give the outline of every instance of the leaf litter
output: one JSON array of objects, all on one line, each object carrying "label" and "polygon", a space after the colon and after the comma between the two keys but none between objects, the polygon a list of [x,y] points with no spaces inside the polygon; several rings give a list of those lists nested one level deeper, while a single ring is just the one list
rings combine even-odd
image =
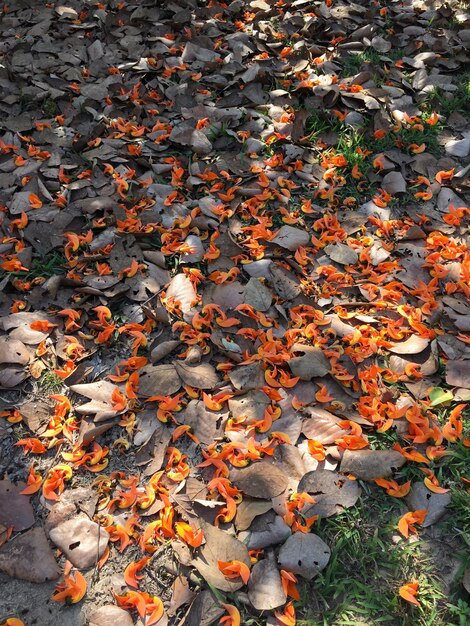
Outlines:
[{"label": "leaf litter", "polygon": [[[310,580],[328,565],[330,549],[315,532],[320,520],[355,506],[366,481],[403,496],[393,477],[408,466],[421,468],[425,477],[414,481],[407,499],[411,512],[426,510],[423,528],[445,515],[451,498],[436,476],[447,455],[470,445],[464,422],[470,393],[468,326],[468,172],[470,151],[468,117],[468,10],[451,3],[346,3],[341,0],[226,3],[185,0],[168,3],[71,0],[68,4],[1,7],[0,202],[2,213],[0,251],[0,445],[0,565],[12,577],[37,581],[62,575],[53,600],[81,603],[91,624],[124,623],[238,624],[238,590],[248,611],[274,611],[276,623],[293,624],[298,577]],[[136,585],[118,587],[104,598],[94,591],[91,570],[134,572]],[[81,509],[69,495],[90,488],[89,506]],[[37,549],[38,570],[29,571],[24,556]],[[64,554],[56,562],[43,529]],[[242,564],[252,569],[248,584],[237,574]],[[165,580],[155,574],[163,563]]]}]

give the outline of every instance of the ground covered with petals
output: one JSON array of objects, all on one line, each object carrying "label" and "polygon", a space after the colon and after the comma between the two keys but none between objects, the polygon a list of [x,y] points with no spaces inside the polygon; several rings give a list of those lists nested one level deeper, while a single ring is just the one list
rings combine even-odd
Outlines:
[{"label": "ground covered with petals", "polygon": [[362,625],[459,626],[470,621],[470,429],[467,422],[470,393],[470,255],[468,250],[470,143],[470,12],[465,2],[304,0],[44,1],[10,2],[0,6],[0,618],[1,626],[59,625],[310,626]]}]

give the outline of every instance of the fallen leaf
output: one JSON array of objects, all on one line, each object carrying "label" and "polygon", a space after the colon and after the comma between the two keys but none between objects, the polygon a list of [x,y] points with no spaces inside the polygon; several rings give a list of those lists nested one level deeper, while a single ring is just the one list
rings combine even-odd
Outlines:
[{"label": "fallen leaf", "polygon": [[[322,517],[329,517],[342,512],[346,509],[354,505],[359,497],[361,490],[356,481],[348,479],[332,471],[322,470],[317,470],[312,472],[308,472],[301,480],[298,486],[298,491],[313,494],[316,503],[302,511],[306,518],[314,515],[318,515]],[[357,454],[358,450],[353,453]]]},{"label": "fallen leaf", "polygon": [[56,580],[59,576],[61,571],[54,558],[53,554],[46,537],[44,531],[41,527],[36,527],[16,537],[8,542],[0,548],[0,570],[15,578],[35,583],[42,583],[52,580]]},{"label": "fallen leaf", "polygon": [[248,585],[248,598],[255,609],[262,611],[267,610],[271,610],[283,605],[286,601],[286,595],[283,589],[281,577],[272,554],[269,552],[267,557],[259,561],[253,566],[250,579]]},{"label": "fallen leaf", "polygon": [[331,551],[327,544],[319,537],[312,533],[307,534],[298,532],[290,536],[281,548],[278,558],[278,562],[281,568],[302,576],[306,579],[310,580],[323,570],[327,565],[330,559]]},{"label": "fallen leaf", "polygon": [[25,530],[31,527],[35,521],[34,512],[28,495],[21,495],[21,491],[27,486],[23,483],[14,484],[9,479],[5,479],[0,482],[0,524],[8,528],[12,528],[16,532]]},{"label": "fallen leaf", "polygon": [[266,499],[274,497],[285,491],[287,484],[287,479],[284,473],[273,464],[263,461],[259,461],[239,470],[233,476],[233,484],[239,488],[243,493],[251,497]]},{"label": "fallen leaf", "polygon": [[237,591],[244,583],[240,580],[227,579],[218,568],[217,561],[239,561],[249,566],[251,565],[247,547],[237,539],[226,532],[207,523],[201,521],[201,527],[206,541],[198,550],[194,559],[194,565],[199,572],[209,584],[222,591],[231,592]]},{"label": "fallen leaf", "polygon": [[352,474],[358,478],[364,480],[372,480],[390,476],[396,470],[403,466],[406,461],[405,457],[401,453],[394,450],[345,450],[340,467],[340,472]]}]

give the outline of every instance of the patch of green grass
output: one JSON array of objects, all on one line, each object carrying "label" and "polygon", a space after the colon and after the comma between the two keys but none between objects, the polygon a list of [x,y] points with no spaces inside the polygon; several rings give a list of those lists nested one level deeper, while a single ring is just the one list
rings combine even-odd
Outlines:
[{"label": "patch of green grass", "polygon": [[50,370],[46,370],[38,380],[38,386],[40,390],[44,393],[50,394],[59,392],[63,385],[63,380],[56,374]]},{"label": "patch of green grass", "polygon": [[[66,271],[66,260],[65,256],[56,250],[53,250],[45,255],[35,255],[33,257],[30,269],[26,271],[11,272],[10,274],[23,280],[28,281],[38,278],[49,278],[56,275],[64,274]],[[4,273],[0,272],[3,276]]]},{"label": "patch of green grass", "polygon": [[470,110],[470,72],[465,72],[462,76],[458,83],[458,90],[452,93],[447,92],[439,87],[434,88],[430,93],[422,105],[423,110],[434,110],[447,118],[452,112],[468,113]]},{"label": "patch of green grass", "polygon": [[59,109],[55,101],[55,100],[50,97],[47,97],[43,102],[42,106],[42,110],[45,116],[48,117],[52,117],[56,116],[59,112]]},{"label": "patch of green grass", "polygon": [[[325,570],[310,583],[305,583],[301,591],[301,599],[296,605],[298,626],[331,626],[356,625],[373,626],[377,624],[398,626],[459,626],[458,617],[454,620],[446,606],[447,601],[438,572],[438,566],[422,548],[420,541],[410,543],[403,541],[394,544],[392,539],[398,519],[403,512],[401,502],[386,495],[383,491],[371,486],[369,496],[363,494],[358,505],[335,517],[320,521],[315,530],[332,549],[330,562]],[[400,586],[415,579],[419,581],[419,595],[420,607],[413,607],[400,598],[397,593]]]},{"label": "patch of green grass", "polygon": [[343,78],[349,77],[359,73],[364,65],[378,65],[382,63],[380,54],[372,49],[371,48],[359,53],[351,53],[341,60],[343,67],[341,74]]}]

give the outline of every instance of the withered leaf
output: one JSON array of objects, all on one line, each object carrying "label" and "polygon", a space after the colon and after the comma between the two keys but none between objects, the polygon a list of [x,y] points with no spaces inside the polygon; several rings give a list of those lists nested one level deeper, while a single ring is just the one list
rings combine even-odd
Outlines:
[{"label": "withered leaf", "polygon": [[422,510],[426,510],[427,514],[422,526],[427,527],[432,525],[438,521],[446,512],[448,507],[451,502],[451,496],[450,492],[442,493],[434,493],[429,490],[423,482],[415,482],[412,486],[410,491],[406,498],[407,505],[410,511]]},{"label": "withered leaf", "polygon": [[175,394],[181,387],[181,380],[174,365],[170,364],[164,364],[160,365],[146,365],[139,371],[140,377],[139,381],[138,394],[144,397],[159,396],[166,396]]},{"label": "withered leaf", "polygon": [[247,530],[250,526],[252,522],[256,517],[265,513],[272,508],[272,502],[265,500],[255,500],[245,497],[237,507],[237,511],[235,519],[235,525],[239,531]]},{"label": "withered leaf", "polygon": [[265,461],[259,461],[237,471],[233,477],[233,483],[245,494],[252,497],[265,499],[275,497],[287,489],[287,479],[284,473],[273,464]]},{"label": "withered leaf", "polygon": [[270,280],[278,296],[285,300],[293,300],[300,292],[300,284],[295,275],[281,266],[275,263],[274,263],[269,266]]},{"label": "withered leaf", "polygon": [[308,417],[303,419],[302,426],[302,432],[308,439],[312,439],[318,441],[324,445],[333,444],[336,440],[344,435],[344,429],[337,425],[342,420],[331,413],[320,407],[314,406],[312,407],[306,407],[303,412]]},{"label": "withered leaf", "polygon": [[0,482],[0,524],[8,528],[12,528],[16,532],[28,529],[34,524],[35,520],[33,508],[30,502],[30,497],[19,493],[27,486],[23,483],[14,484],[9,479],[5,479]]},{"label": "withered leaf", "polygon": [[1,547],[0,548],[0,570],[15,578],[35,583],[42,583],[59,578],[61,570],[55,560],[50,546],[45,535],[44,530],[40,527],[35,527],[27,532],[16,537]]},{"label": "withered leaf", "polygon": [[283,225],[273,239],[271,239],[271,243],[274,243],[282,247],[295,252],[299,246],[304,246],[308,245],[310,237],[306,231],[287,225]]},{"label": "withered leaf", "polygon": [[357,252],[347,245],[339,243],[334,244],[330,244],[324,248],[325,253],[334,261],[342,265],[352,265],[356,263],[358,259],[358,255]]},{"label": "withered leaf", "polygon": [[0,364],[9,364],[26,365],[29,361],[31,355],[29,351],[23,343],[17,339],[13,339],[6,337],[0,337]]},{"label": "withered leaf", "polygon": [[133,626],[134,623],[129,613],[123,609],[115,605],[105,605],[92,612],[89,618],[89,626]]},{"label": "withered leaf", "polygon": [[243,581],[236,579],[229,579],[224,576],[217,565],[218,560],[227,561],[237,560],[251,567],[251,562],[246,545],[225,531],[215,527],[201,520],[201,528],[204,532],[205,542],[199,549],[193,563],[196,568],[206,581],[221,591],[232,592],[236,591],[243,586]]},{"label": "withered leaf", "polygon": [[301,352],[302,356],[291,358],[288,363],[293,375],[298,376],[303,380],[308,381],[315,377],[320,377],[324,376],[330,371],[331,367],[330,363],[324,354],[321,348],[304,344],[295,343],[291,349],[292,353]]},{"label": "withered leaf", "polygon": [[470,360],[462,360],[449,360],[446,365],[446,381],[448,385],[457,387],[470,388]]},{"label": "withered leaf", "polygon": [[197,389],[212,390],[218,384],[219,380],[215,368],[208,363],[202,363],[198,365],[189,365],[185,363],[175,362],[175,367],[178,374],[185,385],[188,385]]},{"label": "withered leaf", "polygon": [[271,610],[283,605],[287,599],[283,588],[280,574],[275,562],[274,556],[270,553],[267,557],[259,561],[253,566],[248,584],[248,597],[254,608],[261,611],[266,610]]},{"label": "withered leaf", "polygon": [[270,291],[262,281],[261,279],[252,277],[245,286],[244,297],[244,302],[252,306],[255,310],[263,312],[268,310],[272,303],[272,295]]},{"label": "withered leaf", "polygon": [[278,562],[281,568],[293,572],[302,576],[306,579],[310,580],[324,569],[329,561],[331,553],[330,549],[326,543],[319,537],[312,533],[307,534],[298,532],[290,536],[281,548],[278,557]]},{"label": "withered leaf", "polygon": [[298,492],[305,491],[313,495],[316,503],[309,507],[303,511],[306,516],[318,515],[322,517],[329,517],[333,515],[341,513],[344,509],[354,506],[361,492],[360,488],[356,481],[347,478],[335,472],[326,470],[317,470],[308,473],[302,478],[298,486]]},{"label": "withered leaf", "polygon": [[417,335],[411,335],[408,339],[402,342],[395,343],[393,347],[389,348],[389,351],[395,354],[418,354],[422,352],[430,343],[430,339],[425,337],[421,337]]},{"label": "withered leaf", "polygon": [[63,522],[49,531],[49,536],[52,542],[63,551],[67,558],[73,565],[79,569],[87,569],[95,565],[103,554],[108,544],[109,539],[109,535],[106,530],[96,523],[91,520],[85,515],[78,515],[78,516]]},{"label": "withered leaf", "polygon": [[352,451],[346,449],[341,462],[340,471],[346,473],[350,473],[363,480],[371,480],[391,476],[395,470],[403,466],[406,461],[405,457],[399,452],[394,450],[366,450],[365,449]]}]

